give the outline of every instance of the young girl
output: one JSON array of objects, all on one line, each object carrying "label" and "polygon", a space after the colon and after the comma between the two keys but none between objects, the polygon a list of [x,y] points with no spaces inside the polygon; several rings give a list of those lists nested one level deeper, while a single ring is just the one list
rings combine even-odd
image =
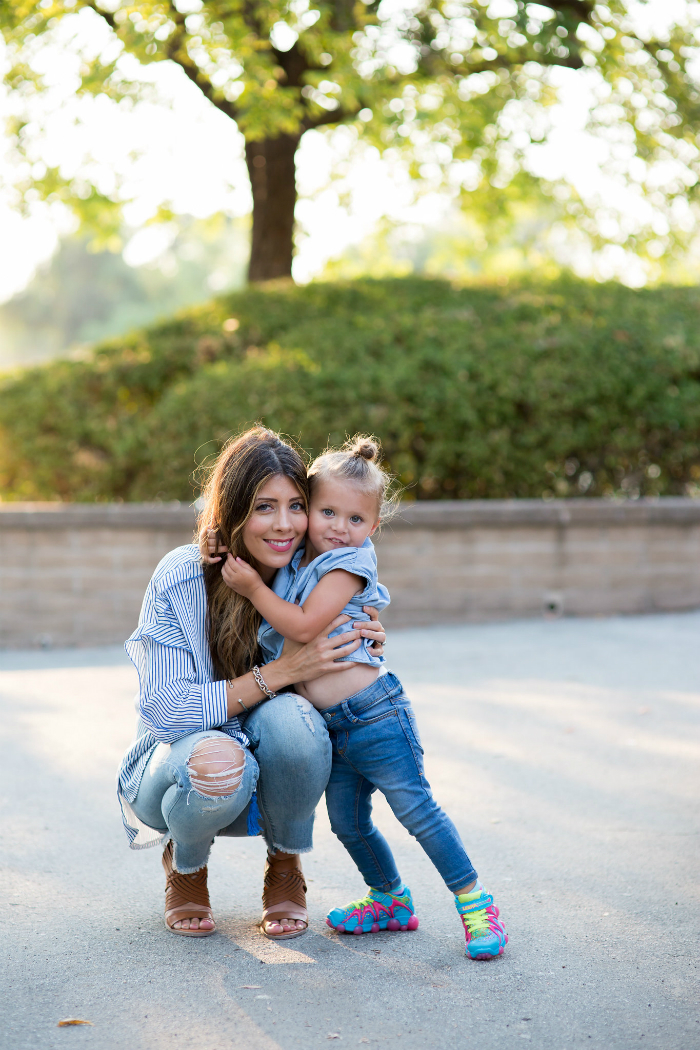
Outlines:
[{"label": "young girl", "polygon": [[[451,820],[435,802],[423,769],[423,756],[414,713],[398,678],[383,668],[384,658],[374,655],[368,643],[342,659],[357,665],[340,675],[329,675],[294,686],[326,719],[333,747],[332,771],[325,795],[332,829],[349,852],[369,888],[368,896],[330,912],[326,923],[337,932],[359,934],[383,930],[414,930],[419,926],[411,894],[401,878],[388,844],[371,819],[371,794],[380,789],[399,821],[421,844],[452,893],[466,933],[466,953],[473,959],[488,959],[501,954],[508,939],[492,896],[484,890]],[[339,451],[326,452],[315,460],[309,471],[311,497],[306,545],[298,550],[289,565],[279,570],[269,588],[250,564],[229,554],[221,574],[229,587],[248,598],[264,618],[257,636],[266,662],[278,658],[286,638],[303,645],[342,612],[350,618],[332,634],[341,635],[357,620],[368,619],[361,606],[372,605],[380,611],[389,604],[389,593],[377,580],[377,563],[371,537],[381,521],[390,477],[379,467],[379,445],[372,439],[357,435]],[[216,540],[209,539],[209,553],[214,554]]]}]

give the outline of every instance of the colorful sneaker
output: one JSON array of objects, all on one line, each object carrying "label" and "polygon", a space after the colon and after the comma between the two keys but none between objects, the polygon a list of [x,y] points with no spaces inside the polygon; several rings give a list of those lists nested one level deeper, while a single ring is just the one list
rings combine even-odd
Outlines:
[{"label": "colorful sneaker", "polygon": [[466,939],[465,953],[474,960],[483,960],[490,959],[502,954],[508,939],[503,923],[499,918],[499,909],[494,905],[493,898],[480,885],[469,893],[455,897],[455,904],[464,924]]},{"label": "colorful sneaker", "polygon": [[337,932],[358,935],[365,933],[376,933],[381,930],[400,931],[414,930],[418,928],[419,920],[415,914],[410,890],[406,886],[402,895],[383,893],[372,888],[365,898],[352,902],[345,907],[333,909],[326,919],[327,924]]}]

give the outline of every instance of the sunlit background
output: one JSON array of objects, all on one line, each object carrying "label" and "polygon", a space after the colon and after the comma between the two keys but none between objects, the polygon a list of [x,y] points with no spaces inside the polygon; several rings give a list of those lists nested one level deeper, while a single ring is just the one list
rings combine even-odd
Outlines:
[{"label": "sunlit background", "polygon": [[[79,98],[74,95],[81,53],[108,55],[113,44],[106,24],[88,9],[62,21],[57,41],[37,49],[31,64],[47,76],[52,90],[42,100],[42,129],[33,137],[29,160],[17,158],[6,139],[0,167],[0,365],[47,359],[72,347],[123,331],[243,283],[248,252],[251,202],[241,136],[232,121],[213,108],[175,65],[164,63],[137,70],[134,58],[123,56],[124,69],[153,84],[151,97],[126,106],[104,96]],[[662,279],[693,281],[699,271],[693,236],[697,217],[677,199],[672,217],[654,203],[653,185],[688,176],[666,164],[650,173],[622,134],[600,134],[588,126],[597,108],[605,104],[605,85],[597,71],[554,68],[547,74],[558,95],[553,105],[507,105],[500,119],[505,134],[501,162],[508,169],[508,151],[522,151],[525,170],[547,181],[548,197],[515,205],[507,226],[486,230],[483,217],[456,206],[457,187],[470,177],[461,161],[451,190],[427,159],[413,179],[399,151],[380,151],[360,141],[353,125],[305,133],[297,156],[299,193],[294,277],[300,284],[317,278],[418,273],[462,278],[504,276],[524,270],[570,268],[578,275],[639,286]],[[84,174],[104,192],[127,200],[123,237],[76,237],[73,213],[61,203],[48,204],[29,191],[19,207],[29,164],[34,175],[54,166],[67,176]],[[633,5],[640,30],[662,36],[666,25],[684,15],[687,0],[654,0]],[[564,222],[556,207],[574,196],[581,199],[588,217],[585,223]],[[90,309],[74,307],[77,290],[93,283],[97,273],[102,279]],[[6,91],[0,95],[0,118],[12,117],[15,102]],[[646,235],[643,254],[625,246],[631,231]],[[670,227],[684,234],[683,252],[670,253]],[[526,131],[538,122],[546,124],[546,138],[535,145]],[[494,0],[490,10],[508,9],[508,0]]]}]

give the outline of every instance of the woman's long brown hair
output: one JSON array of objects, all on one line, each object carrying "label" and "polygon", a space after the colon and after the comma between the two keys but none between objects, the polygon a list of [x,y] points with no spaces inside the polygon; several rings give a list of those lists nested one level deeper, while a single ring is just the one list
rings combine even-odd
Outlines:
[{"label": "woman's long brown hair", "polygon": [[[258,491],[271,477],[282,475],[289,478],[296,486],[304,503],[308,508],[308,486],[305,463],[299,453],[280,439],[277,434],[261,426],[256,426],[228,442],[221,451],[211,471],[203,492],[205,504],[198,523],[200,540],[208,528],[217,528],[220,542],[229,548],[232,554],[250,562],[251,558],[243,542],[242,532],[253,511]],[[227,587],[221,576],[221,562],[214,565],[204,564],[204,576],[208,605],[208,625],[209,645],[215,672],[223,678],[234,678],[249,672],[258,659],[257,632],[262,618],[247,598],[239,595]]]}]

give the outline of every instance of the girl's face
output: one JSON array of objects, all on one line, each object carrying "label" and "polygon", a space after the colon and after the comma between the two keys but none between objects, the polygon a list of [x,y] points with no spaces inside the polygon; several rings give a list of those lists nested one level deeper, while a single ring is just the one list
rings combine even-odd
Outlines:
[{"label": "girl's face", "polygon": [[314,481],[310,505],[308,523],[308,540],[317,555],[343,547],[360,547],[368,537],[373,534],[379,523],[376,497],[363,492],[354,482],[343,479],[321,479]]},{"label": "girl's face", "polygon": [[258,492],[251,515],[242,531],[242,540],[263,580],[268,583],[279,568],[289,563],[294,553],[303,539],[308,525],[308,519],[303,499],[294,483],[285,475],[276,475],[268,480]]}]

